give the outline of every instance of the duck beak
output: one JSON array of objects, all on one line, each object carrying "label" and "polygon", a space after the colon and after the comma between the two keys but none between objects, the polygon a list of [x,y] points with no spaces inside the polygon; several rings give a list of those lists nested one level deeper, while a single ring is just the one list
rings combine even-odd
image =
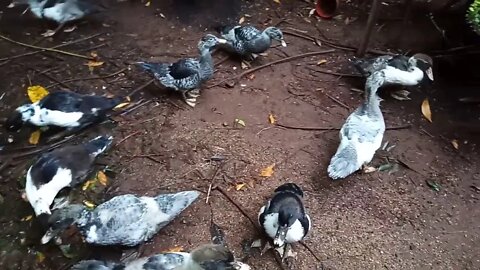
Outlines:
[{"label": "duck beak", "polygon": [[275,247],[281,247],[285,245],[285,241],[286,235],[288,231],[288,226],[279,226],[275,237],[273,241]]},{"label": "duck beak", "polygon": [[283,39],[280,41],[282,46],[285,47],[287,47],[287,44]]},{"label": "duck beak", "polygon": [[226,39],[218,38],[218,43],[222,44],[226,44],[228,41]]},{"label": "duck beak", "polygon": [[433,71],[431,67],[430,67],[426,70],[426,74],[428,78],[432,81],[434,81]]}]

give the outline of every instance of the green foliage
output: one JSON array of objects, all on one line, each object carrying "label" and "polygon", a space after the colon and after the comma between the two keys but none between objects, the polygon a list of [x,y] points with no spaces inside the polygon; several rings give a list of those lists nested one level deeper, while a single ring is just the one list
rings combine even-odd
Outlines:
[{"label": "green foliage", "polygon": [[470,6],[468,9],[466,16],[467,22],[469,22],[472,27],[476,33],[480,35],[480,0],[474,0],[474,1]]}]

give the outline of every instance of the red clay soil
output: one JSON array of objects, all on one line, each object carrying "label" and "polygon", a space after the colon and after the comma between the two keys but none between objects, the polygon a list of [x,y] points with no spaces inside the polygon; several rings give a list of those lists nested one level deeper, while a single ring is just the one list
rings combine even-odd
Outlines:
[{"label": "red clay soil", "polygon": [[[441,85],[409,88],[411,100],[397,101],[385,92],[381,104],[387,127],[405,127],[386,131],[383,141],[396,146],[388,151],[379,151],[371,165],[376,167],[389,163],[394,164],[394,169],[366,174],[360,172],[336,183],[327,177],[326,168],[338,145],[338,131],[304,130],[279,127],[268,123],[271,113],[279,124],[298,127],[339,127],[362,100],[362,79],[320,73],[316,70],[355,74],[347,59],[354,54],[347,50],[335,48],[334,52],[297,59],[262,69],[242,78],[232,87],[222,85],[208,87],[243,72],[239,60],[230,59],[218,65],[213,79],[206,84],[196,107],[192,109],[184,105],[179,96],[149,85],[133,97],[133,101],[151,100],[127,115],[114,117],[118,124],[115,128],[99,127],[94,132],[112,132],[117,143],[103,161],[117,174],[111,181],[106,198],[119,194],[132,193],[141,195],[190,189],[200,190],[204,193],[196,203],[140,249],[141,255],[146,256],[177,246],[188,250],[210,241],[210,219],[224,230],[229,245],[237,257],[243,257],[243,244],[259,237],[249,220],[217,190],[212,191],[206,204],[207,192],[210,185],[222,187],[255,221],[259,209],[277,186],[288,181],[295,182],[305,190],[305,203],[314,226],[304,242],[318,259],[302,245],[294,245],[298,255],[292,269],[480,269],[480,231],[478,138],[451,125],[454,112],[463,109],[447,98]],[[297,35],[285,34],[288,48],[275,46],[253,63],[252,67],[300,54],[331,49],[327,42],[306,40],[298,35],[326,39],[349,46],[357,46],[366,20],[361,9],[351,3],[342,2],[338,16],[329,21],[307,16],[313,5],[302,1],[284,1],[279,5],[272,1],[206,1],[199,4],[195,1],[155,1],[147,8],[138,1],[113,3],[105,17],[79,24],[77,29],[40,42],[38,46],[47,47],[99,33],[104,34],[62,49],[86,55],[95,50],[104,64],[90,72],[82,59],[59,54],[44,53],[12,60],[0,66],[0,87],[6,91],[2,102],[2,115],[27,100],[25,91],[28,80],[53,90],[67,87],[81,93],[114,94],[126,95],[151,79],[134,66],[126,66],[127,62],[148,59],[172,61],[183,56],[195,56],[197,41],[206,33],[214,32],[213,27],[223,22],[243,20],[263,27],[277,23],[283,31]],[[398,49],[431,49],[438,41],[438,36],[432,26],[424,22],[407,22],[410,33],[399,37],[402,5],[391,2],[382,8],[383,25],[377,25],[371,47],[379,50]],[[49,25],[19,14],[22,10],[5,10],[1,23],[1,33],[18,41],[32,44]],[[270,252],[262,256],[257,251],[246,261],[255,269],[280,269]],[[0,40],[1,58],[32,51]],[[48,257],[40,266],[20,266],[11,269],[61,268],[65,262]],[[18,183],[0,188],[5,200],[20,197]],[[429,98],[434,122],[428,122],[421,114],[420,105],[425,98]],[[272,177],[259,177],[260,171],[274,163],[275,167]],[[23,216],[16,211],[3,224],[18,223]],[[72,78],[85,78],[112,74],[123,71],[104,79],[67,81]],[[222,51],[213,55],[217,62],[226,56]],[[31,243],[30,253],[43,248]],[[243,119],[245,126],[235,124],[235,119]],[[245,183],[243,190],[237,191],[235,185]],[[8,253],[2,253],[4,263],[13,264],[5,258]],[[458,150],[451,145],[454,138],[458,143]],[[222,157],[223,161],[212,161],[212,157]],[[48,73],[38,73],[51,67]]]}]

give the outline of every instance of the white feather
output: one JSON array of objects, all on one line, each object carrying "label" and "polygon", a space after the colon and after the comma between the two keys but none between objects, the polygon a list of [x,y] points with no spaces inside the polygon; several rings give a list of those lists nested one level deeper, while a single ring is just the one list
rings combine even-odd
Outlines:
[{"label": "white feather", "polygon": [[410,71],[405,71],[395,68],[391,66],[387,66],[383,71],[385,75],[385,82],[389,84],[400,84],[406,86],[412,86],[416,85],[422,80],[424,76],[424,72],[417,67],[413,67]]},{"label": "white feather", "polygon": [[70,185],[72,181],[72,174],[71,170],[63,168],[58,168],[57,172],[49,182],[38,187],[34,183],[35,179],[32,179],[31,172],[32,167],[31,166],[27,173],[26,182],[26,189],[25,189],[27,198],[32,206],[37,216],[43,213],[51,214],[50,207],[56,196],[60,190]]},{"label": "white feather", "polygon": [[[17,109],[22,115],[22,121],[28,121],[32,124],[38,126],[45,126],[52,125],[64,127],[76,127],[80,125],[78,121],[82,118],[84,114],[80,112],[65,112],[40,108],[36,102],[34,104],[22,106]],[[24,108],[32,108],[34,111],[33,116]]]},{"label": "white feather", "polygon": [[[285,240],[286,243],[292,243],[297,242],[303,239],[305,235],[305,231],[302,225],[298,219],[288,228]],[[265,216],[265,220],[263,225],[268,236],[273,239],[275,238],[279,226],[278,223],[278,213],[272,213]],[[279,241],[278,245],[281,246],[284,244]],[[308,218],[310,221],[309,217]]]}]

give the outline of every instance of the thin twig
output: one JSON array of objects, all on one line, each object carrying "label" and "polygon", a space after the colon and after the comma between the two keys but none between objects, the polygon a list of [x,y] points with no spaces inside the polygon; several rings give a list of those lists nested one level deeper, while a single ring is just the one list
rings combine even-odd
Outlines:
[{"label": "thin twig", "polygon": [[131,137],[138,134],[142,132],[143,131],[139,130],[137,131],[136,131],[128,135],[119,141],[115,146],[118,146],[119,145]]},{"label": "thin twig", "polygon": [[138,109],[143,106],[152,102],[152,100],[150,100],[144,101],[143,99],[138,102],[138,103],[127,110],[121,112],[120,115],[122,115],[122,116],[130,113],[133,112],[133,111]]},{"label": "thin twig", "polygon": [[129,67],[125,67],[113,73],[102,76],[89,77],[83,78],[77,78],[69,79],[62,81],[56,81],[57,83],[50,85],[46,87],[47,89],[60,84],[60,85],[64,85],[66,83],[78,81],[94,80],[98,80],[110,78],[115,76],[129,69],[127,68]]},{"label": "thin twig", "polygon": [[152,79],[150,80],[144,84],[138,87],[129,94],[128,97],[132,97],[133,95],[147,87],[152,83],[153,83],[155,79]]},{"label": "thin twig", "polygon": [[[82,38],[69,42],[61,44],[51,47],[51,49],[55,49],[59,48],[64,47],[78,43],[91,39],[103,34],[104,33],[99,33],[86,37]],[[37,50],[39,51],[25,53],[12,56],[3,58],[0,58],[0,61],[7,61],[22,57],[27,56],[33,55],[38,53],[45,52],[44,48],[40,50]]]},{"label": "thin twig", "polygon": [[213,184],[216,177],[219,171],[222,166],[217,164],[216,167],[215,171],[210,181],[209,187],[207,193],[206,200],[206,204],[208,204],[209,199]]},{"label": "thin twig", "polygon": [[66,55],[70,56],[75,57],[81,58],[89,60],[95,60],[91,57],[74,53],[60,50],[54,48],[50,48],[40,47],[24,43],[13,40],[7,37],[0,34],[0,38],[9,42],[22,46],[35,49],[44,51],[48,51]]},{"label": "thin twig", "polygon": [[35,68],[30,66],[29,68],[33,70],[38,74],[43,76],[49,79],[54,82],[56,83],[45,87],[48,89],[53,86],[58,85],[60,85],[66,88],[66,89],[70,89],[71,87],[64,82],[60,81],[54,77],[49,74],[48,75],[48,71],[40,71]]},{"label": "thin twig", "polygon": [[333,101],[342,107],[348,110],[350,110],[350,107],[336,98],[327,93],[324,92],[323,94],[324,94]]},{"label": "thin twig", "polygon": [[311,71],[320,73],[325,74],[337,76],[344,77],[350,77],[354,78],[363,77],[362,75],[358,74],[341,73],[325,70],[320,70],[316,69],[306,66],[305,68]]},{"label": "thin twig", "polygon": [[318,262],[322,262],[322,261],[309,246],[304,242],[299,242],[304,248],[308,250],[311,254]]},{"label": "thin twig", "polygon": [[310,56],[314,56],[322,54],[331,53],[335,51],[334,49],[331,49],[327,50],[313,52],[305,53],[289,57],[288,57],[278,60],[256,67],[243,72],[240,74],[228,79],[223,80],[220,82],[213,85],[207,87],[207,89],[220,85],[230,80],[234,80],[234,84],[238,82],[238,80],[245,76],[262,69],[278,64],[287,62],[301,58],[309,57]]},{"label": "thin twig", "polygon": [[[284,128],[289,129],[299,130],[310,131],[334,131],[339,130],[342,128],[330,127],[309,127],[293,126],[282,124],[277,122],[274,125]],[[386,130],[398,130],[411,128],[411,125],[399,125],[401,126],[397,126],[387,127]]]}]

